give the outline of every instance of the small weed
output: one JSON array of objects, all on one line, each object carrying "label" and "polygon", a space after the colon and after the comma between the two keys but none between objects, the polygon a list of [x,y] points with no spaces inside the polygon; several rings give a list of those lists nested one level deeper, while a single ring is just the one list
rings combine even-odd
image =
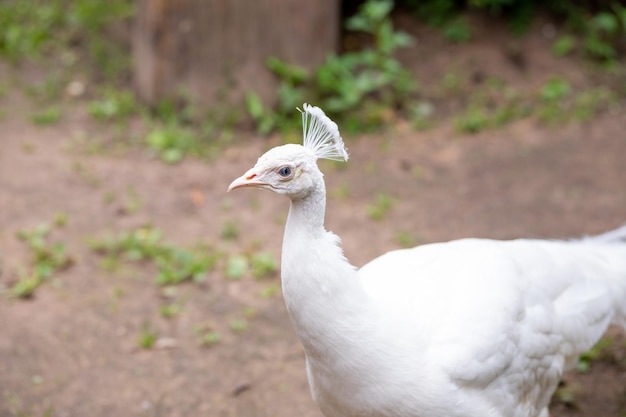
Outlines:
[{"label": "small weed", "polygon": [[159,270],[156,280],[157,284],[162,285],[171,285],[180,283],[187,280],[198,282],[202,281],[206,279],[207,273],[213,266],[215,262],[214,257],[208,255],[201,250],[191,251],[174,247],[169,247],[165,253],[155,259]]},{"label": "small weed", "polygon": [[31,275],[22,275],[17,282],[13,285],[12,290],[13,295],[19,298],[27,298],[32,296],[35,291],[43,282],[43,277],[35,273]]},{"label": "small weed", "polygon": [[579,388],[576,386],[571,387],[567,386],[559,387],[555,393],[555,399],[566,406],[570,408],[577,408],[577,404],[576,395],[578,394]]},{"label": "small weed", "polygon": [[425,130],[429,128],[433,125],[433,118],[435,110],[433,104],[427,101],[422,101],[409,105],[408,109],[410,121],[414,128],[418,130]]},{"label": "small weed", "polygon": [[571,93],[571,86],[567,80],[560,78],[552,78],[546,82],[543,86],[540,91],[540,98],[546,101],[556,101],[560,100],[564,98]]},{"label": "small weed", "polygon": [[350,192],[348,184],[345,184],[345,183],[335,187],[329,191],[329,195],[333,198],[343,200],[347,198],[349,196]]},{"label": "small weed", "polygon": [[260,295],[262,298],[267,299],[271,298],[278,294],[280,290],[280,286],[276,284],[270,284],[262,290],[261,289]]},{"label": "small weed", "polygon": [[395,201],[389,195],[383,194],[378,194],[375,199],[374,203],[367,206],[367,213],[370,218],[377,221],[382,220],[386,214],[390,211]]},{"label": "small weed", "polygon": [[68,217],[66,213],[62,212],[58,212],[55,216],[53,220],[53,223],[55,227],[62,228],[66,226],[68,221]]},{"label": "small weed", "polygon": [[446,23],[443,28],[443,34],[444,38],[450,41],[458,43],[463,43],[469,41],[471,38],[471,32],[468,24],[466,20],[462,18],[457,18]]},{"label": "small weed", "polygon": [[224,224],[221,234],[221,237],[226,240],[234,240],[238,238],[240,233],[239,227],[238,227],[236,223],[229,221]]},{"label": "small weed", "polygon": [[149,227],[143,227],[127,232],[123,232],[116,236],[90,241],[89,244],[92,249],[110,259],[117,261],[120,258],[129,261],[151,261],[157,268],[156,282],[160,285],[174,285],[190,280],[195,282],[203,280],[209,271],[213,269],[218,255],[210,252],[206,247],[197,247],[190,250],[167,244],[162,241],[162,231]]},{"label": "small weed", "polygon": [[275,258],[271,253],[266,252],[262,253],[251,255],[250,262],[252,275],[257,279],[262,278],[269,276],[273,274],[277,271],[278,267],[278,263]]},{"label": "small weed", "polygon": [[394,240],[404,248],[408,248],[416,246],[418,240],[416,239],[414,235],[409,232],[405,231],[397,231],[394,236]]},{"label": "small weed", "polygon": [[233,331],[238,332],[242,332],[248,329],[249,328],[249,324],[247,320],[243,319],[233,319],[229,321],[229,326]]},{"label": "small weed", "polygon": [[[160,159],[169,164],[175,164],[181,161],[188,155],[194,155],[200,157],[204,157],[210,154],[212,148],[204,144],[202,139],[204,136],[189,127],[183,126],[177,122],[171,122],[167,124],[159,124],[154,126],[145,138],[145,143]],[[212,138],[214,143],[218,143],[217,139]]]},{"label": "small weed", "polygon": [[56,272],[65,269],[72,265],[73,261],[71,257],[67,254],[65,245],[61,243],[56,243],[52,244],[48,242],[48,237],[52,229],[48,224],[42,224],[31,230],[22,230],[18,232],[18,238],[27,244],[32,254],[32,258],[28,267],[23,270],[20,274],[20,278],[16,284],[12,288],[13,295],[20,298],[26,298],[32,296],[34,292],[44,281],[48,279]]},{"label": "small weed", "polygon": [[574,37],[570,35],[562,36],[555,41],[552,46],[552,52],[557,56],[564,56],[569,54],[575,49],[576,45],[576,41]]},{"label": "small weed", "polygon": [[228,258],[225,271],[225,276],[229,279],[235,280],[242,279],[247,272],[249,268],[249,262],[248,258],[244,255],[233,255]]},{"label": "small weed", "polygon": [[60,120],[62,116],[62,112],[60,107],[54,105],[35,113],[31,114],[31,121],[38,125],[48,125],[56,123]]},{"label": "small weed", "polygon": [[173,303],[169,304],[163,305],[159,308],[159,312],[162,317],[167,319],[172,318],[178,315],[182,312],[183,307],[181,304],[177,303]]},{"label": "small weed", "polygon": [[484,108],[475,106],[470,106],[465,113],[456,117],[454,123],[457,130],[462,133],[477,133],[485,129],[489,126],[489,116]]},{"label": "small weed", "polygon": [[137,113],[139,108],[134,96],[130,91],[112,89],[108,88],[101,93],[101,97],[89,103],[88,109],[90,114],[95,118],[102,121],[107,121],[112,120],[123,121],[127,119],[131,116]]},{"label": "small weed", "polygon": [[213,346],[221,341],[221,337],[220,333],[212,329],[211,326],[204,325],[200,325],[195,327],[194,332],[197,336],[199,345],[205,347]]},{"label": "small weed", "polygon": [[159,337],[157,332],[153,330],[149,322],[146,322],[142,327],[140,333],[138,337],[137,342],[140,347],[144,349],[151,349],[155,344]]},{"label": "small weed", "polygon": [[591,367],[591,363],[600,359],[615,361],[615,357],[611,351],[614,341],[611,337],[602,337],[593,348],[581,355],[577,364],[576,370],[581,373],[585,373],[589,371]]}]

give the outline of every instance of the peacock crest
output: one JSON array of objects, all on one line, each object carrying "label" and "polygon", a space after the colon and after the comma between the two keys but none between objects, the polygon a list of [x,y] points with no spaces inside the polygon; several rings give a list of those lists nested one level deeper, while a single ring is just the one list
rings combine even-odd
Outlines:
[{"label": "peacock crest", "polygon": [[303,131],[303,146],[314,154],[317,158],[343,161],[347,161],[349,157],[337,125],[318,107],[304,103],[303,110],[297,109],[302,113]]}]

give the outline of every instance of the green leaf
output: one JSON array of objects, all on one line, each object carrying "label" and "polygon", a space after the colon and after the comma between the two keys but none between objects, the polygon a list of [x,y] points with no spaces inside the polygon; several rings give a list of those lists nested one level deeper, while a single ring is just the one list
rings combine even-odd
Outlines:
[{"label": "green leaf", "polygon": [[246,93],[246,105],[249,113],[253,119],[258,120],[262,118],[264,114],[263,104],[260,98],[257,93],[252,92]]},{"label": "green leaf", "polygon": [[230,279],[234,279],[235,280],[243,278],[247,271],[249,266],[248,258],[243,255],[233,255],[228,259],[225,271],[225,276]]},{"label": "green leaf", "polygon": [[564,35],[557,39],[552,46],[552,51],[555,55],[560,56],[564,56],[568,54],[573,51],[576,45],[576,41],[574,37],[570,35]]}]

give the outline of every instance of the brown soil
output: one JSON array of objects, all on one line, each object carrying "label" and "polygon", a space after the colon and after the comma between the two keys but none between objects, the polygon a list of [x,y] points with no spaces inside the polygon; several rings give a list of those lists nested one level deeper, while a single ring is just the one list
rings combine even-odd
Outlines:
[{"label": "brown soil", "polygon": [[[44,284],[29,301],[0,297],[0,416],[158,416],[321,417],[309,396],[302,352],[288,319],[280,294],[269,298],[258,295],[266,288],[279,285],[279,278],[226,280],[220,265],[204,283],[179,285],[173,298],[185,307],[173,320],[160,317],[159,306],[169,302],[154,282],[154,271],[144,265],[107,273],[85,240],[150,223],[164,231],[167,239],[183,246],[206,241],[228,254],[266,250],[279,259],[282,229],[288,206],[287,201],[270,193],[253,190],[225,194],[228,183],[252,165],[263,151],[279,141],[248,137],[210,163],[191,159],[169,167],[140,149],[110,147],[90,155],[85,144],[109,137],[114,128],[93,121],[84,111],[85,103],[71,103],[62,121],[49,127],[34,126],[28,117],[32,104],[15,88],[0,103],[6,114],[0,125],[0,259],[3,267],[0,284],[6,288],[16,280],[16,269],[28,261],[28,254],[15,232],[53,219],[58,212],[67,213],[68,225],[53,232],[52,240],[65,242],[76,263]],[[376,136],[347,138],[352,160],[344,167],[323,163],[329,192],[327,227],[341,236],[347,257],[358,266],[398,245],[395,235],[408,232],[418,244],[471,236],[504,239],[518,237],[562,238],[602,232],[626,222],[625,113],[618,108],[587,123],[548,128],[530,119],[472,136],[461,136],[447,123],[428,132],[416,132],[399,122],[392,131]],[[482,37],[462,47],[441,43],[437,34],[420,28],[418,43],[406,59],[423,79],[434,79],[450,67],[502,77],[522,89],[541,84],[550,74],[563,74],[579,85],[590,82],[580,63],[552,58],[538,26],[526,39],[514,39],[505,33]],[[618,416],[624,413],[626,347],[617,329],[613,347],[592,364],[590,372],[567,374],[564,387],[575,396],[570,406],[557,402],[552,416]],[[369,219],[367,208],[381,192],[394,198],[394,207],[380,222]],[[139,349],[137,341],[143,325],[149,322],[162,339],[152,350]],[[222,335],[220,342],[208,348],[199,345],[195,329],[208,325]],[[219,236],[226,222],[237,223],[241,235],[233,243]],[[228,322],[246,317],[250,325],[246,331],[234,332]],[[524,68],[511,61],[508,52],[513,44],[523,56]],[[128,210],[129,199],[139,200],[139,210]]]}]

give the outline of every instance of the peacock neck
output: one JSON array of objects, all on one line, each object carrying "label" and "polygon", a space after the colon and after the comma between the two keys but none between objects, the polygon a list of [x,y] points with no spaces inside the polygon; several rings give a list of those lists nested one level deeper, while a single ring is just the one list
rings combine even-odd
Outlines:
[{"label": "peacock neck", "polygon": [[370,323],[375,320],[364,320],[374,311],[369,307],[370,301],[361,286],[357,270],[345,258],[339,244],[339,238],[324,229],[325,192],[322,184],[304,199],[292,199],[283,242],[282,265],[282,280],[284,300],[292,321],[303,344],[309,360],[316,359],[325,361],[338,356],[328,356],[329,341],[334,341],[334,346],[341,345],[346,353],[351,352],[358,337],[352,333],[358,329],[363,321]]},{"label": "peacock neck", "polygon": [[326,194],[323,181],[316,185],[312,192],[303,198],[292,198],[286,226],[285,236],[294,234],[305,234],[307,238],[317,238],[325,232],[324,226],[324,222],[326,202]]}]

